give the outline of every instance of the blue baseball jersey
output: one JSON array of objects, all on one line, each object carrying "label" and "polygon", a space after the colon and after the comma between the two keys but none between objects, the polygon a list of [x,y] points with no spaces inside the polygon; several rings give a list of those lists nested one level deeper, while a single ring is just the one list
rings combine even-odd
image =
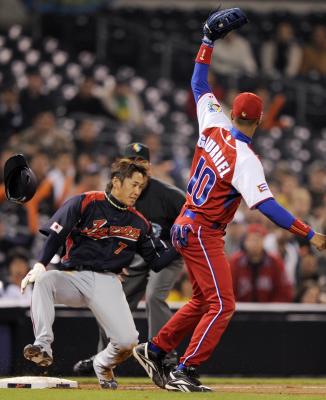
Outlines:
[{"label": "blue baseball jersey", "polygon": [[[133,208],[125,206],[114,199],[119,208],[112,205],[109,201],[105,192],[94,191],[75,196],[66,201],[40,230],[41,233],[54,238],[58,245],[65,243],[66,252],[61,261],[63,269],[75,269],[79,268],[97,271],[108,271],[118,273],[125,267],[129,266],[136,252],[140,254],[153,270],[159,270],[172,261],[176,256],[175,251],[167,246],[162,240],[154,238],[151,233],[151,226],[144,216]],[[53,252],[53,247],[49,246]]]}]

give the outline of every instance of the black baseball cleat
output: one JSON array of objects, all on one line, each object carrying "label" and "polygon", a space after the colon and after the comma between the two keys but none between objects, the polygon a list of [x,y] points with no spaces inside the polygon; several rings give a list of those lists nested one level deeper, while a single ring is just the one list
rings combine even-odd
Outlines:
[{"label": "black baseball cleat", "polygon": [[164,368],[168,371],[166,375],[168,376],[170,371],[174,370],[177,367],[178,363],[178,355],[176,351],[174,350],[170,351],[172,352],[167,353],[164,357],[162,361]]},{"label": "black baseball cleat", "polygon": [[169,391],[193,392],[210,392],[214,391],[210,388],[201,384],[199,377],[194,367],[186,367],[182,370],[175,370],[170,372],[170,378],[164,387]]},{"label": "black baseball cleat", "polygon": [[164,356],[158,354],[149,349],[149,341],[138,345],[133,348],[133,354],[136,359],[141,365],[145,370],[148,375],[156,385],[163,389],[164,389],[167,382],[167,376],[164,369],[163,360]]},{"label": "black baseball cleat", "polygon": [[42,347],[38,345],[29,344],[27,345],[26,345],[23,351],[23,354],[25,358],[35,363],[40,366],[45,367],[46,367],[50,366],[53,362],[53,357],[48,354]]},{"label": "black baseball cleat", "polygon": [[73,367],[73,372],[77,374],[78,375],[88,375],[93,374],[94,371],[93,366],[93,361],[95,357],[95,356],[90,357],[90,358],[78,361]]},{"label": "black baseball cleat", "polygon": [[94,357],[93,363],[93,367],[102,389],[108,389],[115,390],[118,388],[118,384],[115,378],[112,368],[104,366]]}]

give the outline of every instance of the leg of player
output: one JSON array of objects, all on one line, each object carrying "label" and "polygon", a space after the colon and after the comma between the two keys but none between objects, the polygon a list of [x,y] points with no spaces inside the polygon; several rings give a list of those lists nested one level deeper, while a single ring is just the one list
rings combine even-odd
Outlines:
[{"label": "leg of player", "polygon": [[134,355],[154,381],[159,381],[160,375],[159,363],[155,359],[164,352],[168,352],[179,344],[188,333],[193,332],[193,336],[184,356],[180,358],[180,363],[176,371],[170,373],[170,379],[165,386],[168,390],[187,391],[210,391],[210,389],[200,384],[195,368],[210,356],[220,339],[234,311],[234,299],[230,269],[223,251],[223,245],[222,232],[210,229],[202,231],[201,226],[188,236],[189,246],[180,250],[186,262],[193,288],[193,296],[189,303],[182,307],[149,343],[139,345],[133,350]]},{"label": "leg of player", "polygon": [[[199,385],[195,370],[201,363],[208,359],[217,345],[233,314],[235,306],[230,268],[223,249],[222,232],[201,227],[197,227],[195,234],[190,236],[189,241],[189,248],[183,248],[182,253],[187,265],[194,288],[198,287],[208,307],[203,313],[201,318],[193,333],[190,343],[185,353],[180,359],[180,363],[176,371],[171,372],[170,376],[170,380],[166,385],[167,390],[190,391],[206,391],[210,390],[209,388]],[[153,341],[160,348],[164,348],[167,344],[169,340],[167,334],[171,327],[167,324]],[[178,323],[180,324],[185,320],[184,316],[180,315]]]},{"label": "leg of player", "polygon": [[[148,280],[149,268],[141,257],[136,254],[132,263],[128,270],[128,274],[122,283],[124,292],[131,311],[136,311],[139,301],[143,298]],[[77,375],[88,375],[93,372],[93,362],[95,355],[79,361],[74,365],[73,370]],[[108,344],[107,336],[103,328],[98,323],[99,329],[99,340],[97,350],[99,352],[105,349]]]},{"label": "leg of player", "polygon": [[102,275],[96,273],[94,283],[93,294],[89,299],[88,305],[99,323],[105,331],[106,336],[110,338],[110,342],[107,347],[95,356],[93,364],[96,375],[102,388],[108,388],[115,389],[117,386],[113,373],[113,369],[132,354],[132,349],[138,342],[138,333],[135,326],[129,306],[122,288],[122,285],[116,274],[107,273]]},{"label": "leg of player", "polygon": [[54,303],[65,304],[71,306],[80,307],[87,306],[84,297],[76,286],[72,276],[60,271],[48,271],[40,276],[35,283],[32,296],[31,310],[35,339],[34,344],[30,344],[24,347],[24,357],[40,366],[48,366],[52,364],[53,360],[51,345],[54,339],[52,327],[55,316]]},{"label": "leg of player", "polygon": [[178,259],[174,261],[167,267],[157,273],[150,271],[148,282],[145,295],[147,319],[148,319],[148,337],[151,338],[157,334],[160,329],[171,317],[172,313],[166,301],[166,299],[170,291],[173,287],[177,279],[182,268],[183,263],[181,259]]},{"label": "leg of player", "polygon": [[[168,267],[157,273],[150,271],[145,294],[146,310],[148,325],[148,336],[149,340],[157,334],[161,327],[165,325],[172,316],[172,312],[166,301],[170,291],[173,287],[183,267],[183,262],[180,258],[171,263]],[[165,355],[163,362],[165,369],[165,375],[168,375],[170,371],[175,367],[178,361],[178,357],[177,353],[174,349]]]}]

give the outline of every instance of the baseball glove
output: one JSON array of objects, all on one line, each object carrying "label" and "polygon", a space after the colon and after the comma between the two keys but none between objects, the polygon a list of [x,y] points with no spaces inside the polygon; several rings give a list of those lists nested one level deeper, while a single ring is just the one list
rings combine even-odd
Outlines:
[{"label": "baseball glove", "polygon": [[231,31],[239,28],[248,22],[248,18],[242,10],[238,8],[232,8],[230,9],[213,11],[204,24],[203,30],[204,36],[213,42],[216,40],[224,37]]}]

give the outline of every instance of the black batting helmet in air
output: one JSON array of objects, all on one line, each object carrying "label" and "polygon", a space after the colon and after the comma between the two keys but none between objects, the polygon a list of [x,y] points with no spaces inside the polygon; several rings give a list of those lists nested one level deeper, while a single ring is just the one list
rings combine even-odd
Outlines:
[{"label": "black batting helmet in air", "polygon": [[24,203],[28,201],[34,196],[36,189],[36,178],[34,173],[29,167],[25,158],[22,154],[16,154],[8,159],[5,164],[4,169],[4,175],[5,191],[7,199],[11,201],[20,203]]}]

